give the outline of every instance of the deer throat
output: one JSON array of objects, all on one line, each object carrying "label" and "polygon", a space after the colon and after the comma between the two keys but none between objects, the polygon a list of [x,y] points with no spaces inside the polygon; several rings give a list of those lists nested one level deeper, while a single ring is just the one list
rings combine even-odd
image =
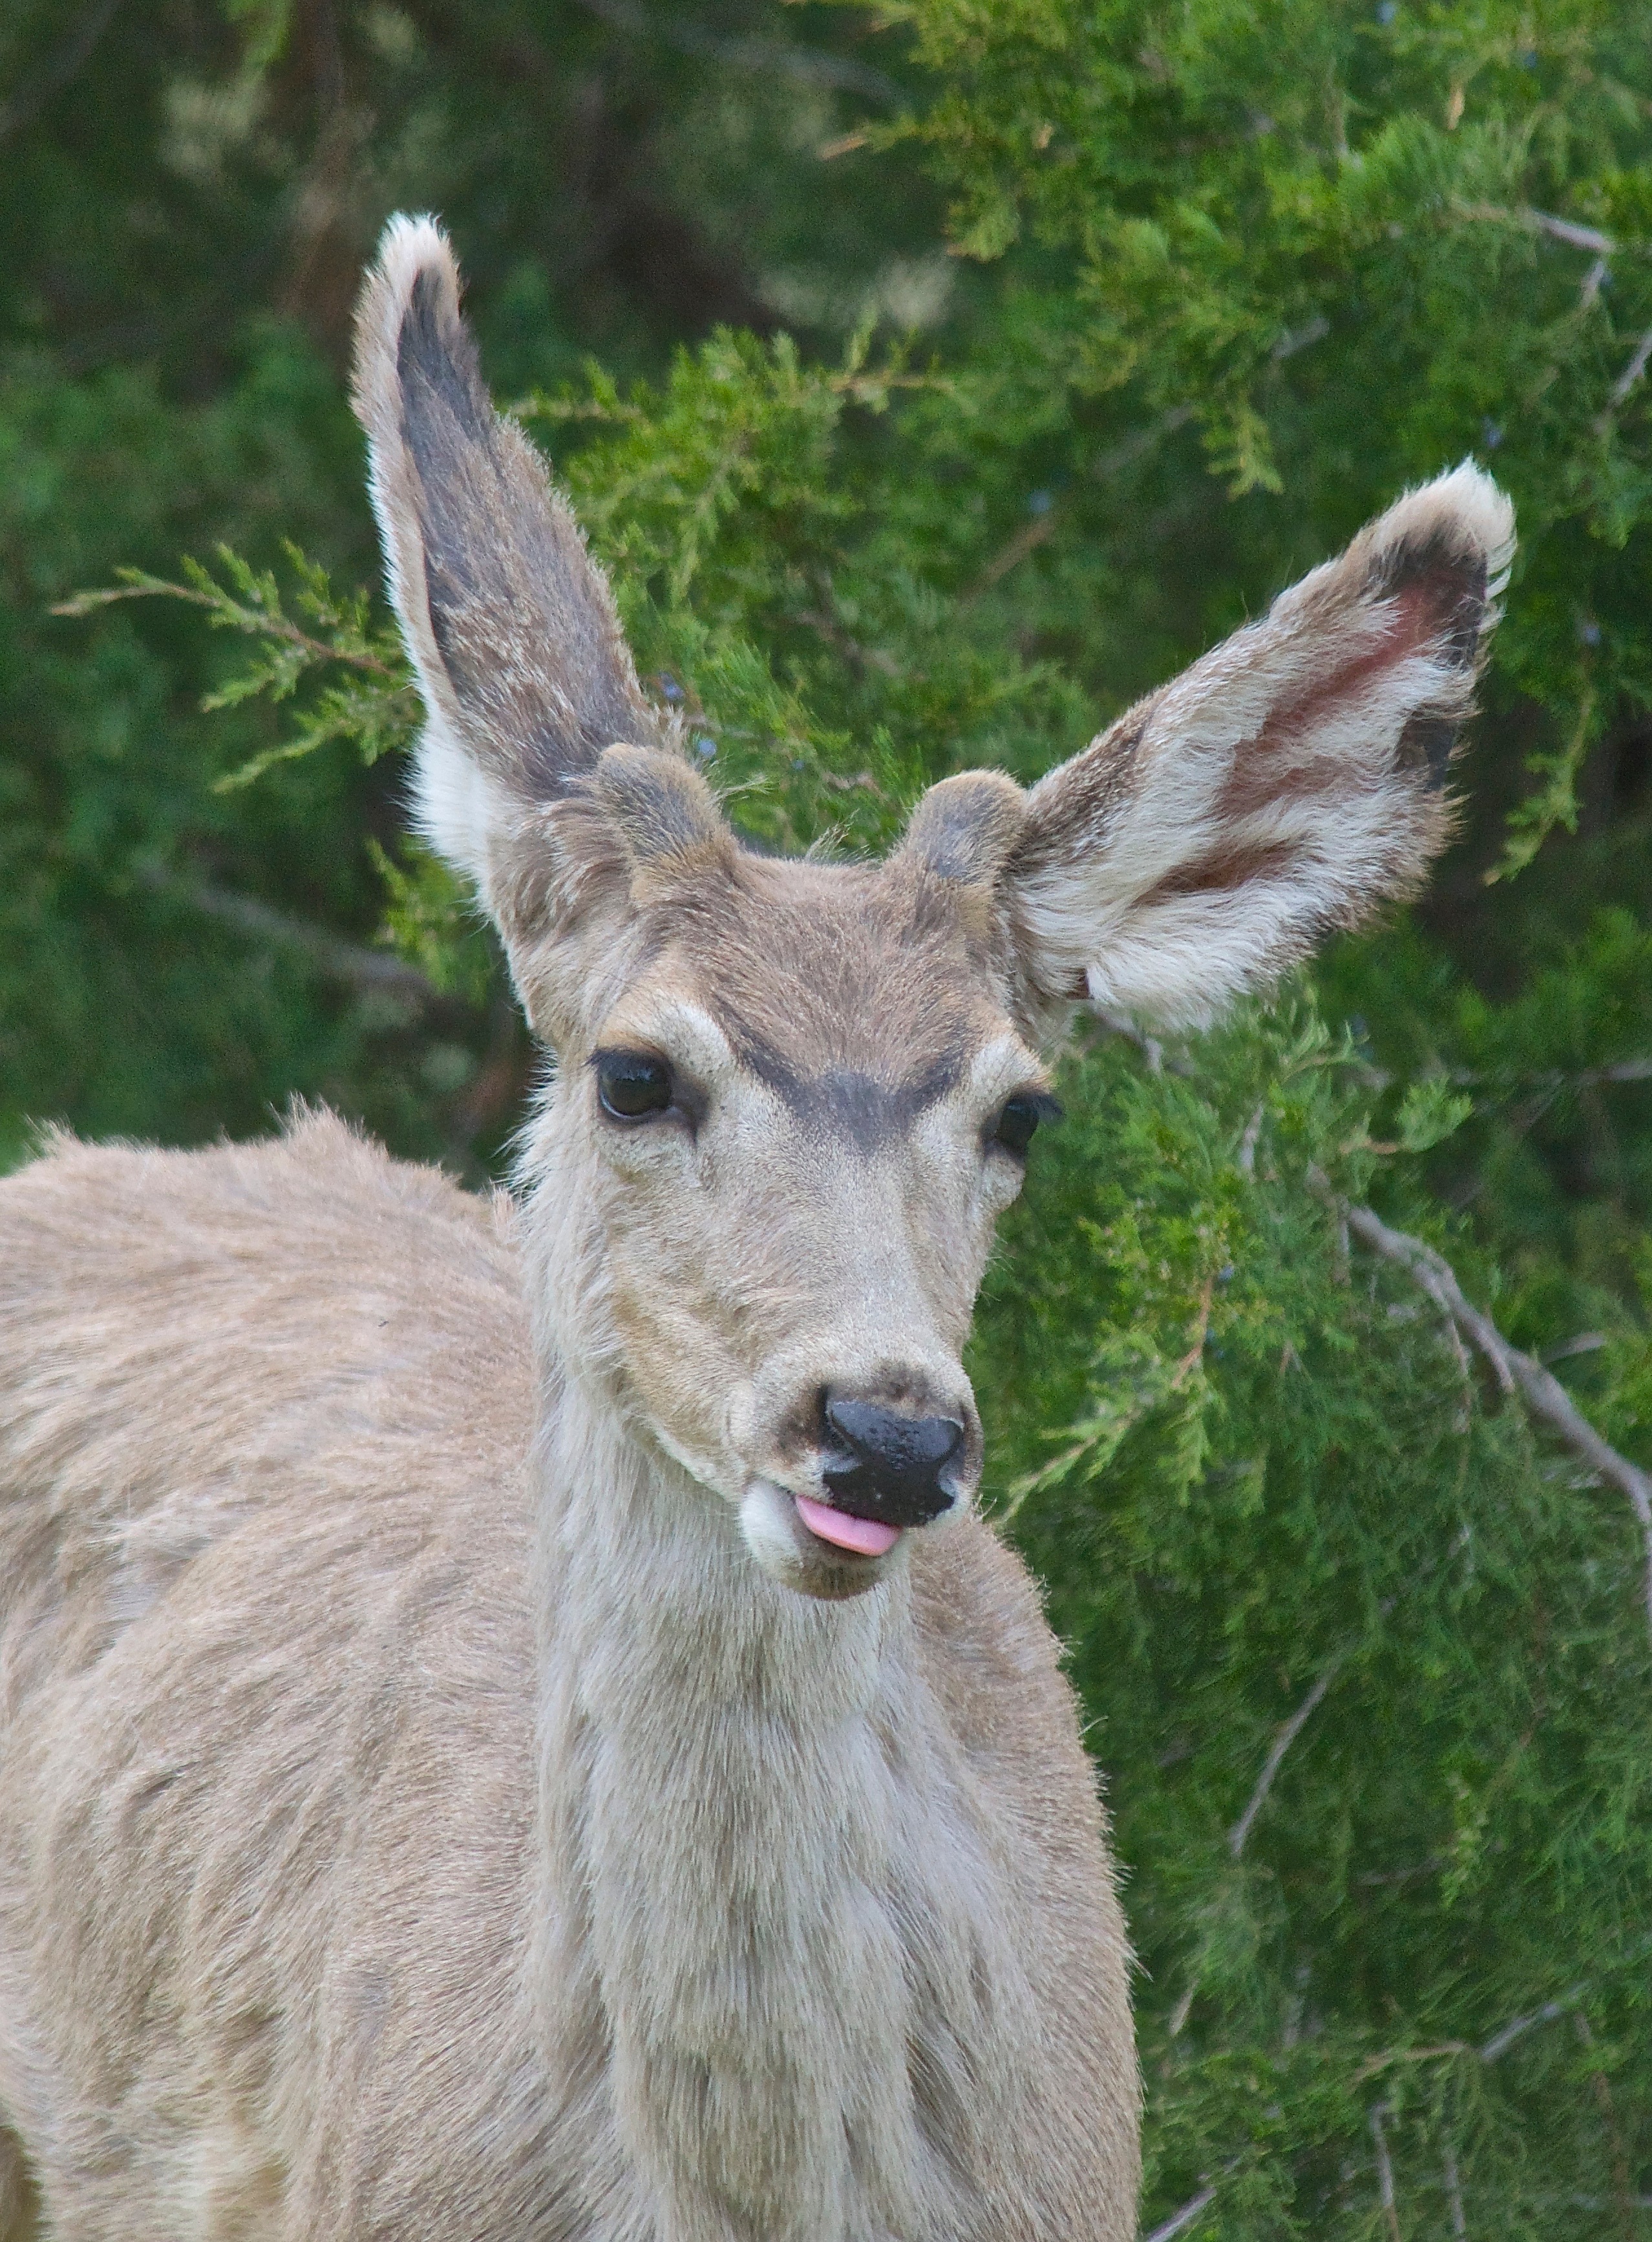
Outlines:
[{"label": "deer throat", "polygon": [[756,1567],[719,1499],[639,1450],[570,1389],[547,1443],[540,1581],[543,1639],[539,1712],[542,1943],[538,1971],[548,2047],[599,2048],[601,2077],[582,2089],[611,2128],[624,2185],[659,2242],[851,2242],[969,2233],[994,2144],[984,2112],[1010,2110],[1016,2082],[997,2073],[1028,2000],[977,1798],[920,1668],[906,1569],[853,1602],[829,1605],[791,1593]]}]

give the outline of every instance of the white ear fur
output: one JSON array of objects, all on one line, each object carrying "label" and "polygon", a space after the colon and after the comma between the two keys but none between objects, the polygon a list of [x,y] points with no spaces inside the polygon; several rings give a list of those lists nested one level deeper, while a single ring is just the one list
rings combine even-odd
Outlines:
[{"label": "white ear fur", "polygon": [[493,842],[520,814],[505,791],[460,743],[441,713],[430,714],[414,753],[410,789],[411,818],[418,833],[447,863],[468,878],[488,909],[495,910],[490,889],[490,860]]},{"label": "white ear fur", "polygon": [[1470,712],[1475,675],[1513,552],[1513,508],[1490,480],[1469,463],[1404,497],[1359,534],[1345,553],[1280,596],[1265,619],[1237,633],[1035,787],[1007,886],[1036,1005],[1054,1008],[1083,997],[1166,1025],[1203,1024],[1241,991],[1264,985],[1334,928],[1357,923],[1386,899],[1411,890],[1449,836],[1452,811],[1441,789],[1458,727]]}]

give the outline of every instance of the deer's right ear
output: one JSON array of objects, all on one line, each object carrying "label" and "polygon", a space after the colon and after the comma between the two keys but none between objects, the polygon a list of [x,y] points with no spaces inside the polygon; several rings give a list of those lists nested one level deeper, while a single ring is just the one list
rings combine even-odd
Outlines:
[{"label": "deer's right ear", "polygon": [[[472,878],[504,934],[521,982],[525,954],[591,887],[606,844],[589,810],[598,760],[612,743],[664,746],[661,722],[642,694],[605,578],[535,450],[515,423],[495,412],[482,379],[475,346],[459,314],[459,273],[448,240],[431,218],[398,217],[391,221],[358,311],[353,405],[369,440],[371,498],[384,543],[389,586],[427,713],[415,775],[419,826],[447,858]],[[605,852],[623,882],[623,852],[615,842]]]}]

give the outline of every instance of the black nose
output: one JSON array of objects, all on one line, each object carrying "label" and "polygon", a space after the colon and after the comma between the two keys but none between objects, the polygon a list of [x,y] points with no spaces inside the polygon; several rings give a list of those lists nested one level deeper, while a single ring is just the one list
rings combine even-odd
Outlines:
[{"label": "black nose", "polygon": [[925,1525],[952,1507],[955,1494],[942,1486],[942,1475],[958,1456],[965,1438],[963,1424],[949,1417],[913,1418],[869,1402],[827,1392],[823,1410],[828,1437],[844,1452],[826,1465],[822,1475],[828,1500],[845,1511],[899,1527]]}]

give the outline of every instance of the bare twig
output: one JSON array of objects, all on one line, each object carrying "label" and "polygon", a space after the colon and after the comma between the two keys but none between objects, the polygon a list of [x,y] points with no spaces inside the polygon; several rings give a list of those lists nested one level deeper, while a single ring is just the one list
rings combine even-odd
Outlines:
[{"label": "bare twig", "polygon": [[[1597,2058],[1590,2071],[1591,2085],[1602,2121],[1611,2161],[1614,2198],[1622,2242],[1635,2242],[1635,2205],[1629,2167],[1622,2138],[1617,2121],[1609,2082]],[[1587,2014],[1580,2006],[1573,2014],[1574,2027],[1582,2044],[1592,2051],[1595,2041]]]},{"label": "bare twig", "polygon": [[1607,1336],[1602,1332],[1586,1332],[1544,1352],[1542,1360],[1548,1365],[1601,1350],[1609,1344]]},{"label": "bare twig", "polygon": [[966,607],[973,603],[1050,537],[1056,524],[1056,511],[1053,506],[1025,524],[986,563],[960,595],[960,604]]},{"label": "bare twig", "polygon": [[1541,2024],[1556,2020],[1573,2008],[1587,1989],[1579,1984],[1560,1999],[1548,2003],[1530,2014],[1515,2017],[1502,2028],[1475,2051],[1483,2064],[1495,2064],[1526,2033]]},{"label": "bare twig", "polygon": [[1569,246],[1609,258],[1616,252],[1616,241],[1598,230],[1527,206],[1515,209],[1493,204],[1456,204],[1456,214],[1465,218],[1509,225],[1528,232],[1540,232]]},{"label": "bare twig", "polygon": [[1236,1165],[1240,1172],[1247,1177],[1254,1176],[1256,1152],[1265,1111],[1264,1104],[1259,1103],[1249,1118],[1241,1140],[1236,1157]]},{"label": "bare twig", "polygon": [[1381,2204],[1390,2242],[1401,2242],[1392,2163],[1386,2138],[1384,2120],[1388,2111],[1386,2104],[1373,2104],[1368,2115],[1374,2148]]},{"label": "bare twig", "polygon": [[1142,2242],[1173,2242],[1173,2239],[1183,2233],[1209,2205],[1218,2192],[1214,2183],[1204,2187],[1168,2218],[1142,2239]]},{"label": "bare twig", "polygon": [[441,990],[422,971],[391,952],[359,945],[283,912],[257,898],[195,881],[175,881],[158,875],[145,883],[161,893],[252,937],[305,955],[322,972],[361,989],[388,992],[426,1008],[445,1002]]},{"label": "bare twig", "polygon": [[[1451,1069],[1441,1077],[1454,1088],[1488,1088],[1506,1092],[1537,1090],[1551,1093],[1609,1084],[1632,1084],[1652,1080],[1652,1057],[1642,1057],[1570,1072],[1556,1070],[1509,1077],[1481,1070]],[[1359,1077],[1374,1090],[1384,1090],[1408,1078],[1356,1061]]]},{"label": "bare twig", "polygon": [[1467,2242],[1468,2231],[1459,2172],[1454,2147],[1448,2139],[1444,2145],[1442,2162],[1442,2179],[1449,2212],[1453,2236],[1456,2242]]},{"label": "bare twig", "polygon": [[1642,336],[1630,359],[1609,393],[1609,404],[1612,409],[1621,406],[1643,377],[1652,355],[1652,328],[1649,328]]},{"label": "bare twig", "polygon": [[[1100,1004],[1092,1004],[1091,1010],[1099,1025],[1107,1033],[1120,1037],[1130,1044],[1143,1056],[1150,1073],[1158,1074],[1165,1071],[1167,1063],[1163,1045],[1136,1025],[1127,1014]],[[1180,1073],[1190,1071],[1183,1061],[1171,1060],[1168,1071]]]},{"label": "bare twig", "polygon": [[1087,472],[1099,480],[1107,480],[1152,450],[1162,439],[1178,431],[1194,418],[1194,407],[1190,402],[1170,408],[1144,429],[1139,429],[1099,454],[1091,462]]},{"label": "bare twig", "polygon": [[1282,332],[1272,346],[1269,355],[1275,362],[1282,361],[1322,339],[1330,331],[1330,321],[1322,314],[1314,314],[1301,328]]},{"label": "bare twig", "polygon": [[1231,1857],[1239,1859],[1256,1817],[1267,1797],[1281,1764],[1294,1742],[1326,1695],[1349,1654],[1345,1650],[1338,1654],[1325,1668],[1294,1712],[1281,1725],[1250,1797],[1241,1816],[1227,1835]]},{"label": "bare twig", "polygon": [[893,679],[900,680],[904,675],[898,661],[884,649],[866,646],[842,629],[833,616],[817,609],[795,610],[793,620],[814,632],[859,668],[872,668]]},{"label": "bare twig", "polygon": [[1368,1246],[1407,1272],[1488,1361],[1506,1393],[1519,1391],[1529,1409],[1595,1473],[1625,1495],[1640,1526],[1645,1555],[1643,1596],[1649,1629],[1652,1633],[1652,1478],[1609,1446],[1582,1414],[1562,1386],[1540,1362],[1508,1344],[1491,1320],[1468,1300],[1444,1258],[1420,1239],[1391,1229],[1370,1209],[1340,1200],[1321,1175],[1309,1179],[1343,1213],[1350,1229]]},{"label": "bare twig", "polygon": [[1608,258],[1614,254],[1616,245],[1613,238],[1597,230],[1529,207],[1520,214],[1533,227],[1568,245],[1590,252],[1600,257]]},{"label": "bare twig", "polygon": [[1580,1984],[1562,1997],[1530,2013],[1513,2017],[1481,2045],[1460,2039],[1383,2050],[1364,2059],[1354,2074],[1356,2084],[1396,2064],[1431,2062],[1472,2056],[1488,2066],[1497,2062],[1529,2031],[1573,2010],[1587,1989]]}]

